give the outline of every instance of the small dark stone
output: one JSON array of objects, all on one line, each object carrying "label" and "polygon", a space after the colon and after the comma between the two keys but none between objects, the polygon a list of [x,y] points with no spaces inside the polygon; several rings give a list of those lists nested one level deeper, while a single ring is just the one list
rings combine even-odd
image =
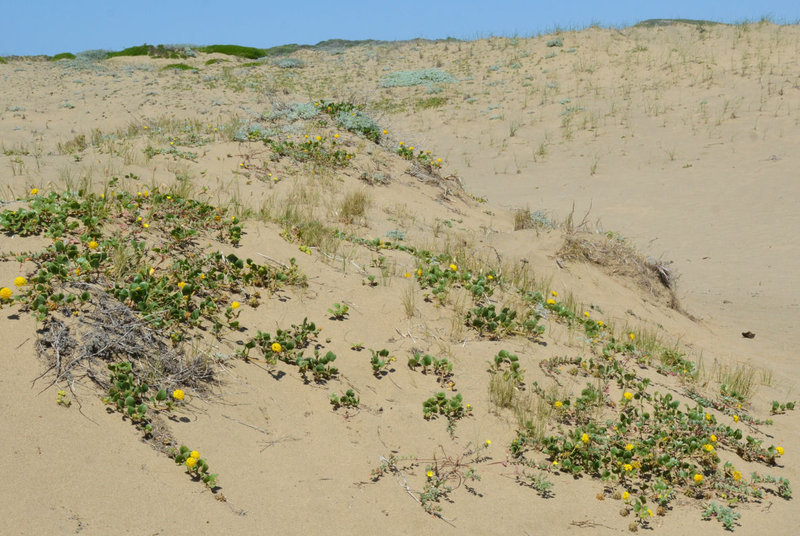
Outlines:
[{"label": "small dark stone", "polygon": [[755,333],[754,333],[750,331],[745,331],[747,332],[742,332],[742,335],[744,338],[751,339],[755,338]]}]

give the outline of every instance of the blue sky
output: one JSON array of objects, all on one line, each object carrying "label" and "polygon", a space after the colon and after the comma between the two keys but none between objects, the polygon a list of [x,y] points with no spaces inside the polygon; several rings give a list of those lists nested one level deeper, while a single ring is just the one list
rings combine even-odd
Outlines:
[{"label": "blue sky", "polygon": [[0,55],[29,55],[100,49],[117,50],[139,44],[235,44],[265,48],[288,43],[313,44],[330,38],[399,40],[419,37],[432,39],[450,37],[469,39],[498,35],[530,36],[551,31],[555,28],[580,28],[596,23],[606,26],[626,26],[648,18],[681,18],[708,19],[726,22],[756,21],[766,16],[779,23],[796,23],[800,18],[800,2],[796,0],[661,1],[645,0],[569,0],[526,1],[380,0],[339,1],[333,0],[232,1],[206,0],[183,1],[53,0],[5,0],[0,23]]}]

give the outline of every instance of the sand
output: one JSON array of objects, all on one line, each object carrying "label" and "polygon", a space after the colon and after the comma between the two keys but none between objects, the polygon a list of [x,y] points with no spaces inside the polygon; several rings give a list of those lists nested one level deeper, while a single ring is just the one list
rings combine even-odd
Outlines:
[{"label": "sand", "polygon": [[[796,400],[800,280],[794,268],[800,260],[800,183],[794,178],[800,104],[800,28],[765,24],[586,30],[561,34],[563,47],[546,46],[554,37],[366,45],[338,51],[299,51],[304,67],[292,69],[216,54],[178,60],[137,57],[88,62],[17,58],[0,65],[3,102],[0,118],[3,202],[27,197],[33,187],[45,193],[88,188],[100,192],[114,177],[129,192],[188,185],[193,197],[246,213],[243,241],[237,249],[208,238],[209,246],[266,262],[296,262],[309,281],[307,289],[288,288],[252,307],[243,300],[240,319],[248,331],[206,341],[202,351],[217,357],[217,381],[206,391],[187,389],[187,402],[166,422],[174,438],[200,451],[220,478],[214,494],[142,439],[142,433],[102,402],[103,393],[88,379],[55,384],[35,346],[40,325],[16,304],[1,309],[6,350],[0,362],[4,483],[0,497],[4,534],[200,534],[325,533],[608,534],[626,532],[633,518],[618,515],[622,504],[600,480],[551,473],[552,497],[544,498],[519,483],[508,450],[517,426],[509,410],[496,410],[489,400],[487,362],[502,348],[519,354],[528,381],[550,382],[537,365],[542,359],[591,353],[583,336],[550,318],[539,342],[516,336],[491,341],[462,325],[467,300],[457,291],[443,307],[427,300],[414,279],[415,258],[395,250],[372,251],[346,242],[304,253],[283,237],[274,217],[302,192],[319,220],[369,240],[400,229],[410,244],[529,268],[540,280],[622,334],[635,330],[656,335],[702,366],[698,389],[713,398],[723,369],[754,370],[755,392],[746,405],[749,414],[765,420],[772,401]],[[359,101],[388,133],[381,146],[330,125],[290,136],[341,134],[340,144],[355,155],[350,166],[331,170],[267,159],[264,144],[231,139],[283,105],[320,101]],[[318,341],[338,356],[339,379],[306,386],[294,368],[233,358],[239,339],[301,322],[306,316],[322,328]],[[677,275],[678,308],[608,268],[563,259],[564,220],[571,214],[583,237],[608,232]],[[458,487],[442,505],[442,519],[426,514],[417,502],[432,458],[456,457],[489,438],[488,459],[474,465],[482,480]],[[414,349],[452,361],[456,390],[475,408],[450,437],[444,419],[423,420],[421,402],[441,388],[435,379],[405,367]],[[736,533],[792,534],[800,518],[793,502],[769,495],[761,502],[742,505]],[[750,432],[787,450],[776,467],[742,463],[742,467],[798,481],[799,416],[791,411]],[[678,496],[671,511],[648,522],[658,534],[723,533],[722,524],[699,519],[704,502]],[[425,182],[408,173],[409,164],[393,153],[400,141],[442,159],[443,182]],[[381,88],[386,73],[430,68],[448,71],[457,81],[428,86]],[[372,202],[365,216],[342,222],[340,200],[348,192],[364,192]],[[549,218],[555,228],[514,230],[514,210],[527,208]],[[392,454],[421,464],[373,481],[371,471]],[[50,242],[42,237],[1,237],[3,253],[35,250]],[[372,376],[369,350],[384,348],[396,359],[386,377]],[[359,410],[332,410],[328,396],[353,388],[361,398]],[[0,265],[0,287],[34,268],[13,257]],[[679,381],[650,373],[661,389],[684,395]],[[204,141],[192,145],[175,125],[188,120]],[[168,154],[145,156],[145,147],[192,152],[188,159]],[[351,308],[345,320],[331,319],[328,310],[337,301]],[[70,407],[55,403],[58,389],[69,390]],[[72,151],[66,144],[83,134],[88,146]],[[562,377],[568,389],[579,392],[585,381]],[[198,70],[161,69],[179,60]],[[259,167],[280,179],[259,181]],[[737,461],[736,453],[723,451],[723,460]]]}]

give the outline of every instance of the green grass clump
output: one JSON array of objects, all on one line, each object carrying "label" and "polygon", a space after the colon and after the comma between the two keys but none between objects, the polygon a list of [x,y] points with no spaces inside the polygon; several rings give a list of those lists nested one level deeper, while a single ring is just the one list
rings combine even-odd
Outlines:
[{"label": "green grass clump", "polygon": [[440,96],[433,96],[427,98],[418,100],[415,106],[416,110],[435,108],[441,107],[447,103],[447,98]]},{"label": "green grass clump", "polygon": [[4,57],[0,56],[0,64],[7,64],[7,60]]},{"label": "green grass clump", "polygon": [[380,87],[409,87],[419,85],[430,85],[440,83],[450,83],[456,81],[454,77],[445,71],[435,68],[411,71],[399,71],[387,74],[380,82]]},{"label": "green grass clump", "polygon": [[234,45],[210,45],[197,48],[198,52],[209,53],[219,53],[254,60],[268,55],[264,49]]},{"label": "green grass clump", "polygon": [[197,69],[191,66],[184,63],[177,63],[173,64],[170,64],[163,67],[162,70],[166,70],[170,69],[175,70],[194,70],[196,71]]},{"label": "green grass clump", "polygon": [[50,58],[50,61],[56,61],[64,59],[74,59],[76,58],[75,54],[74,54],[70,52],[62,52],[64,53],[57,54]]}]

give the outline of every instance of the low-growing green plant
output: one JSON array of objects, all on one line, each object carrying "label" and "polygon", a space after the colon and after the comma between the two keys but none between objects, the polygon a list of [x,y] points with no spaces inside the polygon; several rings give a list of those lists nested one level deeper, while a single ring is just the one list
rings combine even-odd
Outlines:
[{"label": "low-growing green plant", "polygon": [[337,302],[333,304],[333,307],[328,309],[332,319],[337,320],[342,320],[348,315],[349,307],[347,304],[341,304]]},{"label": "low-growing green plant", "polygon": [[216,487],[216,479],[218,475],[209,472],[209,467],[207,462],[197,451],[193,451],[182,444],[179,449],[171,448],[170,455],[176,464],[185,466],[188,474],[201,481],[212,489]]},{"label": "low-growing green plant", "polygon": [[422,373],[427,375],[429,372],[437,377],[438,381],[442,387],[447,387],[451,389],[455,386],[452,380],[453,374],[453,364],[445,358],[438,359],[428,354],[421,354],[421,352],[415,352],[408,360],[408,366],[413,370],[421,366]]},{"label": "low-growing green plant", "polygon": [[445,416],[448,421],[447,430],[453,437],[456,421],[472,413],[470,404],[464,405],[462,395],[459,393],[448,399],[445,392],[438,392],[432,397],[423,402],[423,416],[427,421],[441,415]]},{"label": "low-growing green plant", "polygon": [[331,394],[330,398],[330,402],[336,410],[341,407],[348,408],[358,408],[360,403],[360,398],[355,393],[353,389],[348,389],[343,395]]},{"label": "low-growing green plant", "polygon": [[387,374],[388,372],[387,368],[394,359],[395,358],[390,358],[389,351],[385,349],[377,350],[370,349],[371,357],[371,364],[373,373],[377,378]]},{"label": "low-growing green plant", "polygon": [[323,383],[338,374],[338,369],[330,364],[336,360],[336,354],[331,351],[326,352],[323,356],[319,356],[319,351],[315,349],[313,357],[307,357],[301,356],[297,358],[296,362],[299,372],[303,377],[306,382],[310,382],[306,374],[311,374],[314,380],[318,383]]},{"label": "low-growing green plant", "polygon": [[779,414],[783,414],[787,411],[791,411],[795,409],[795,402],[780,403],[776,400],[772,402],[771,413],[774,415]]},{"label": "low-growing green plant", "polygon": [[494,373],[501,373],[504,378],[510,381],[517,386],[521,385],[524,381],[523,370],[520,369],[519,359],[516,355],[501,349],[490,364],[490,371]]},{"label": "low-growing green plant", "polygon": [[735,523],[742,516],[740,514],[729,507],[721,505],[712,501],[706,506],[701,515],[702,519],[707,520],[715,517],[724,527],[727,530],[733,531]]}]

